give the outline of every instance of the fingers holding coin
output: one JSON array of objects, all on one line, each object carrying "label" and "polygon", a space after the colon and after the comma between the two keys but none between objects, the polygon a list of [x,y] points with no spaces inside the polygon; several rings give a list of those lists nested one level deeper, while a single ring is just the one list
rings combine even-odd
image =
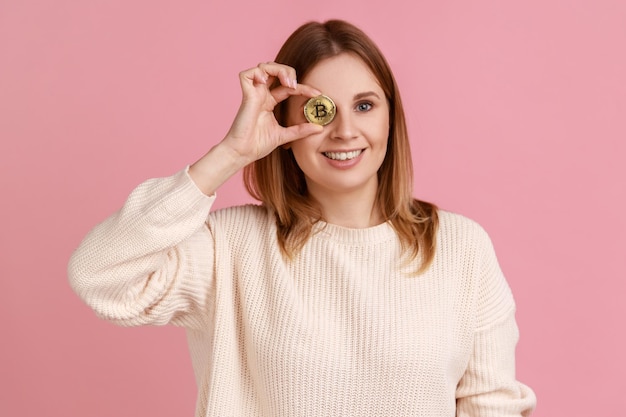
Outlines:
[{"label": "fingers holding coin", "polygon": [[262,72],[266,74],[271,78],[278,78],[281,85],[294,89],[298,86],[295,69],[287,65],[275,63],[276,62],[268,62],[266,63],[261,63],[257,66]]},{"label": "fingers holding coin", "polygon": [[291,96],[300,96],[309,97],[309,98],[321,95],[321,92],[318,90],[305,84],[297,84],[296,88],[293,88],[282,86],[277,87],[271,90],[271,93],[277,103],[281,102]]},{"label": "fingers holding coin", "polygon": [[297,85],[295,70],[288,66],[275,63],[260,63],[255,67],[242,71],[239,75],[242,85],[250,85],[254,86],[263,85],[271,85],[274,79],[278,78],[281,84],[290,88],[295,88]]}]

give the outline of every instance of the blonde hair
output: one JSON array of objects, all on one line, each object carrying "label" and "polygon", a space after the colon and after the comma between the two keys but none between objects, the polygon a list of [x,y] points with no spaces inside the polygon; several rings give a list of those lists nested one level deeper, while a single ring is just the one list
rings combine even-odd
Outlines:
[{"label": "blonde hair", "polygon": [[[330,20],[324,23],[310,22],[298,28],[287,40],[278,53],[275,61],[294,67],[300,79],[304,79],[314,66],[324,59],[343,53],[351,53],[363,60],[380,83],[389,104],[389,137],[386,156],[378,172],[378,204],[383,216],[392,226],[398,235],[403,249],[409,260],[420,257],[421,263],[416,272],[420,273],[426,270],[434,257],[438,224],[437,208],[433,204],[414,199],[412,195],[413,181],[413,171],[410,148],[403,108],[397,86],[389,65],[376,45],[366,34],[353,25],[341,20]],[[308,197],[304,174],[298,166],[290,149],[277,148],[267,156],[251,164],[244,169],[244,181],[248,192],[275,213],[279,246],[284,254],[291,258],[299,251],[311,236],[313,225],[323,219],[320,208]],[[273,109],[277,122],[286,125],[286,100]]]}]

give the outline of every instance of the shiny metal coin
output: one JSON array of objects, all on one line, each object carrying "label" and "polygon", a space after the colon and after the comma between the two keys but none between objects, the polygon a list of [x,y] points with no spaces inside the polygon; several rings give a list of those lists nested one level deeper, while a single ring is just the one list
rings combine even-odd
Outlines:
[{"label": "shiny metal coin", "polygon": [[304,107],[304,114],[307,120],[312,123],[318,124],[323,126],[329,124],[334,119],[336,112],[336,106],[332,99],[324,95],[319,95],[321,96],[314,97],[308,100]]}]

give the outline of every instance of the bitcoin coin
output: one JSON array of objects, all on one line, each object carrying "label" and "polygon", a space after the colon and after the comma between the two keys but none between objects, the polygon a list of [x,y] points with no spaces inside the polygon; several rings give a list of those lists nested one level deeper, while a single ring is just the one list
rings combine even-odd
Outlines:
[{"label": "bitcoin coin", "polygon": [[332,99],[324,95],[319,95],[321,96],[314,97],[308,100],[304,107],[304,114],[307,120],[312,123],[318,124],[323,126],[329,124],[334,119],[336,111],[336,106]]}]

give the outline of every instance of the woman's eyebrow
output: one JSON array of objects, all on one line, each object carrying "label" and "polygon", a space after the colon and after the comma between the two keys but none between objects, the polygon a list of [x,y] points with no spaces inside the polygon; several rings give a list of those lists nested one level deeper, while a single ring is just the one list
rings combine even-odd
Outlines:
[{"label": "woman's eyebrow", "polygon": [[380,97],[376,92],[372,91],[369,91],[365,92],[359,93],[354,96],[354,100],[358,100],[369,96],[374,96],[379,99],[380,99]]}]

